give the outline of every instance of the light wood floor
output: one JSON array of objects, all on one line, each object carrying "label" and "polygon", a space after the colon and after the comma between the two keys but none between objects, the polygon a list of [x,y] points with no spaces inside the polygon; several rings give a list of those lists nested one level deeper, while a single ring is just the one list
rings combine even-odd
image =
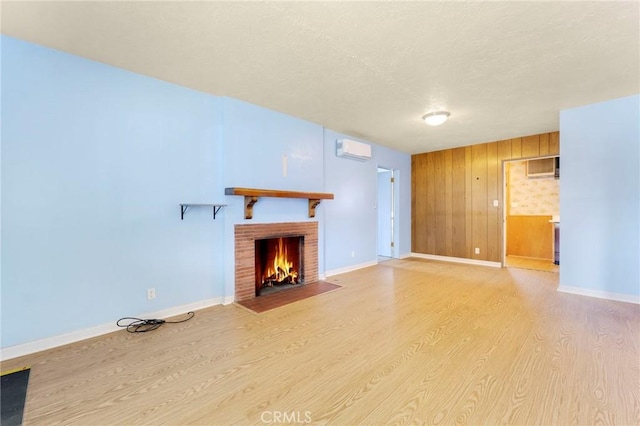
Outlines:
[{"label": "light wood floor", "polygon": [[549,260],[530,258],[510,255],[505,257],[505,266],[513,268],[529,269],[542,271],[555,272],[559,272],[559,265],[554,264],[553,261]]},{"label": "light wood floor", "polygon": [[281,423],[351,425],[427,423],[432,424],[588,425],[593,424],[639,425],[640,416],[640,306],[556,292],[558,273],[461,265],[424,260],[397,260],[332,278],[344,288],[257,315],[233,304],[199,311],[190,322],[164,326],[154,332],[139,334],[117,333],[3,363],[2,371],[23,365],[32,365],[24,425],[127,425],[134,424],[209,425]]}]

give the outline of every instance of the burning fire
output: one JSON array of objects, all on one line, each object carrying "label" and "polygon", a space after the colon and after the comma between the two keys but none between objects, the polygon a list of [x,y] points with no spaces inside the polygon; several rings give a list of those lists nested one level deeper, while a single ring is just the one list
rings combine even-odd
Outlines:
[{"label": "burning fire", "polygon": [[265,276],[262,281],[264,286],[271,286],[275,284],[281,284],[288,283],[293,284],[298,283],[298,273],[293,268],[293,262],[289,261],[287,253],[287,249],[282,238],[279,238],[272,265],[268,267]]}]

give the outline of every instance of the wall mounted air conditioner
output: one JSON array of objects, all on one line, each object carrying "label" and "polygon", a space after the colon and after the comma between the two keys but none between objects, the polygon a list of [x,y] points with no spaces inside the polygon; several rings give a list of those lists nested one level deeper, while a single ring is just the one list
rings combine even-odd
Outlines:
[{"label": "wall mounted air conditioner", "polygon": [[544,158],[540,159],[528,160],[526,164],[527,165],[526,169],[527,177],[529,178],[550,177],[554,177],[556,173],[556,158]]},{"label": "wall mounted air conditioner", "polygon": [[338,157],[342,157],[354,159],[362,161],[368,160],[372,158],[372,149],[371,145],[364,143],[352,140],[346,139],[340,139],[336,141],[336,154]]}]

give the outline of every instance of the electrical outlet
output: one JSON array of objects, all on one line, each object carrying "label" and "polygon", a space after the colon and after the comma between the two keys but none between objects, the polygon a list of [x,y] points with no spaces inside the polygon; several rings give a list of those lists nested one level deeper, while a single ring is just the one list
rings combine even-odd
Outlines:
[{"label": "electrical outlet", "polygon": [[480,248],[477,248],[476,246],[475,250],[475,254],[480,254]]},{"label": "electrical outlet", "polygon": [[498,207],[499,205],[499,201],[497,200],[493,200],[493,205],[494,207]]},{"label": "electrical outlet", "polygon": [[353,251],[352,250],[351,255],[352,258],[355,257],[355,251]]},{"label": "electrical outlet", "polygon": [[156,291],[155,288],[148,288],[147,291],[147,300],[151,300],[155,299],[156,295]]}]

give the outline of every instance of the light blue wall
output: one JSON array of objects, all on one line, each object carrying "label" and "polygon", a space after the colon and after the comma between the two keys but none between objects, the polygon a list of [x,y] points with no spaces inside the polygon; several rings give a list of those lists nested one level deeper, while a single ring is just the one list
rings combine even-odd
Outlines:
[{"label": "light blue wall", "polygon": [[[315,124],[237,100],[208,95],[36,45],[2,36],[1,226],[1,262],[2,348],[109,323],[123,316],[134,316],[210,299],[234,296],[233,232],[235,224],[295,221],[319,221],[319,272],[376,261],[376,169],[379,164],[400,172],[399,210],[402,224],[398,239],[401,254],[410,252],[410,155],[374,145],[374,160],[363,163],[335,158],[335,139],[345,137]],[[336,199],[323,201],[316,210],[316,219],[307,218],[307,200],[262,198],[254,207],[254,220],[244,220],[243,197],[224,195],[224,188],[234,186],[336,193]],[[228,203],[214,222],[210,209],[192,209],[180,220],[179,202]],[[156,288],[156,300],[146,301],[146,288]],[[282,156],[287,155],[287,175],[283,177]]]},{"label": "light blue wall", "polygon": [[560,147],[562,181],[560,192],[561,230],[560,244],[561,286],[577,287],[597,291],[636,296],[640,293],[640,95],[636,95],[563,111],[560,115]]},{"label": "light blue wall", "polygon": [[[222,176],[214,168],[219,100],[212,96],[3,36],[2,49],[2,347],[115,321],[119,317],[150,312],[223,295],[222,253],[216,237],[222,230],[222,222],[210,220],[210,211],[193,210],[180,222],[178,203],[208,200],[215,196]],[[146,288],[155,287],[157,299],[146,301]]]},{"label": "light blue wall", "polygon": [[[323,132],[322,126],[251,104],[230,98],[223,98],[223,138],[225,149],[225,160],[224,181],[226,186],[261,188],[272,188],[313,192],[323,192],[322,142]],[[283,155],[287,155],[287,172],[285,177],[283,171]],[[259,209],[260,204],[256,204],[254,209]]]},{"label": "light blue wall", "polygon": [[409,155],[400,153],[381,146],[373,145],[373,156],[372,160],[362,162],[336,156],[336,140],[346,138],[355,138],[325,128],[324,142],[325,168],[325,191],[335,193],[335,200],[325,204],[326,231],[325,256],[326,271],[329,272],[377,261],[377,167],[381,166],[397,171],[399,193],[398,214],[399,231],[396,240],[399,249],[397,254],[401,256],[410,253],[410,241],[411,217],[410,204],[411,200],[410,191],[411,161]]}]

